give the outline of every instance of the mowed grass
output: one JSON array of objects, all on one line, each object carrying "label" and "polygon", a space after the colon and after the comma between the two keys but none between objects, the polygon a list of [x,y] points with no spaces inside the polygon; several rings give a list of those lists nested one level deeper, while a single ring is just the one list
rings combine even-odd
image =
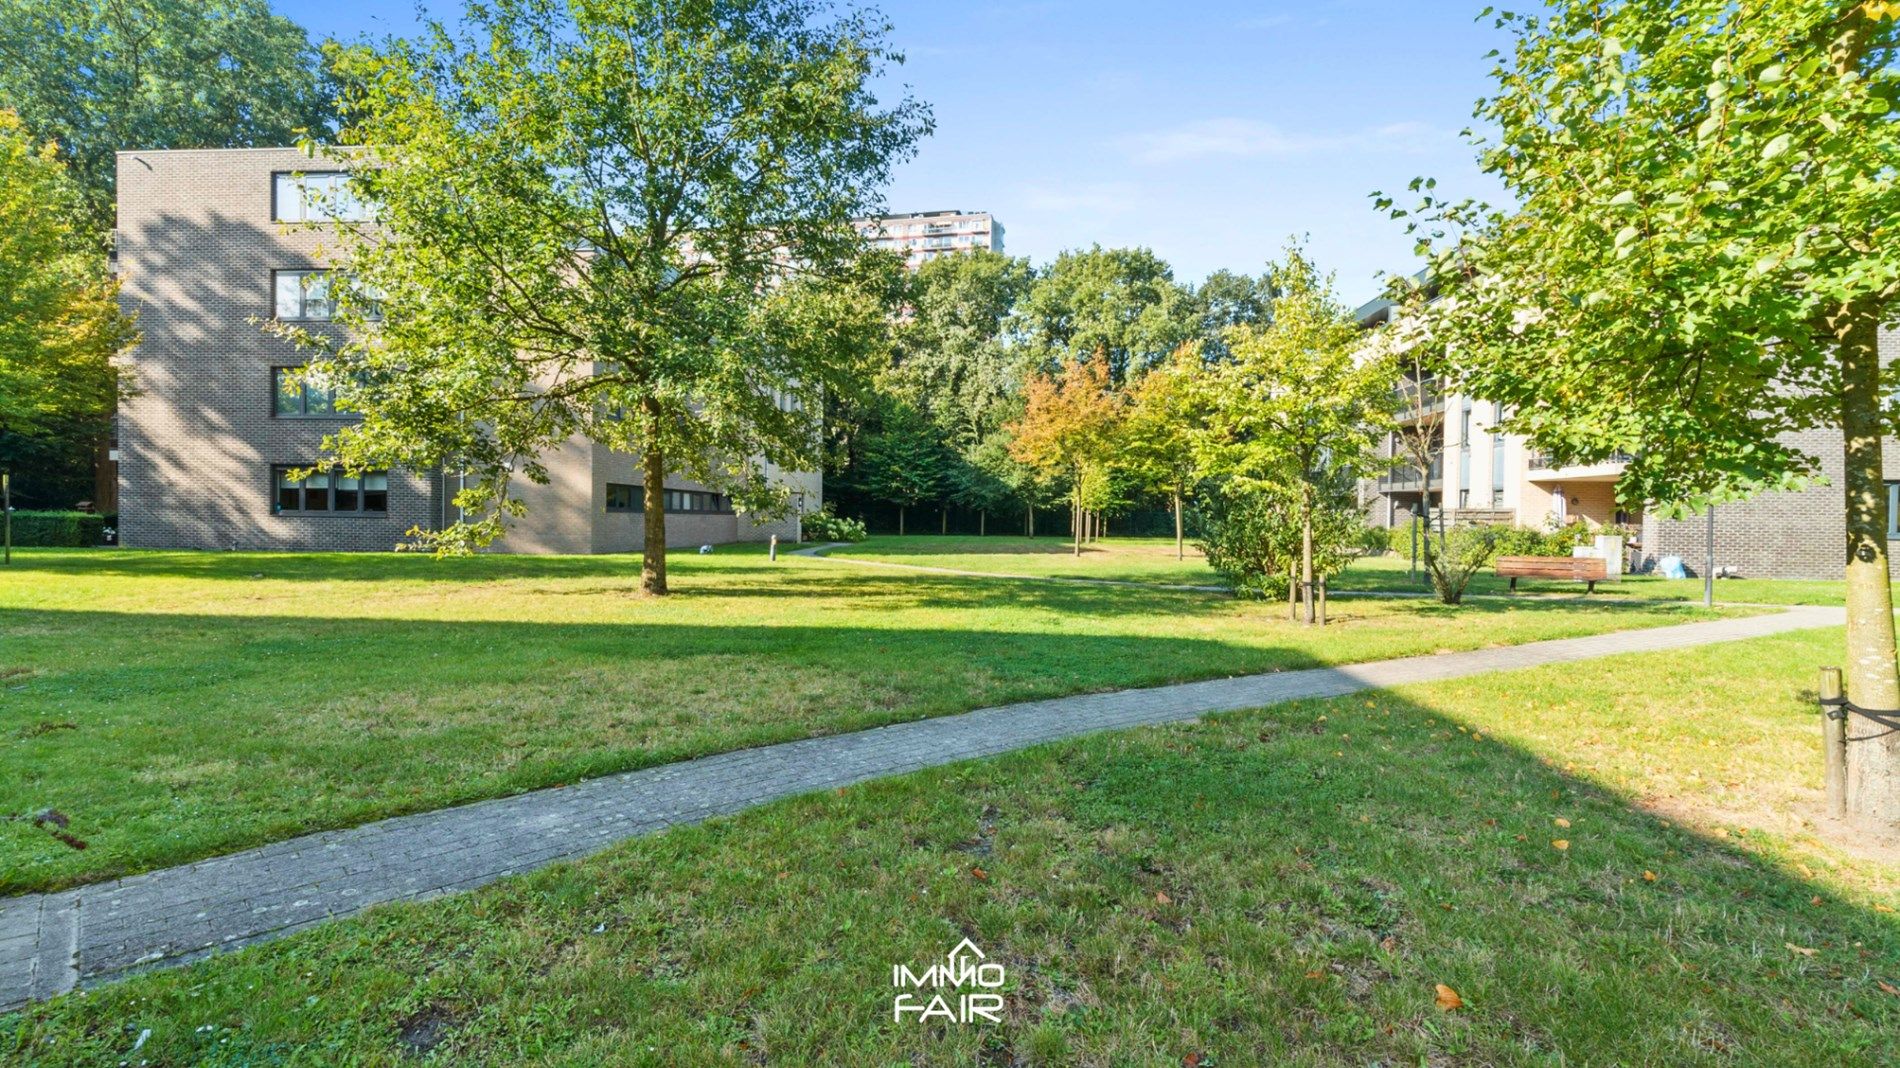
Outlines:
[{"label": "mowed grass", "polygon": [[1275,608],[1208,594],[935,576],[799,558],[768,562],[761,549],[673,557],[674,597],[639,598],[636,557],[488,557],[442,560],[413,556],[41,551],[18,554],[0,585],[0,814],[26,817],[55,808],[87,849],[75,850],[26,818],[0,820],[0,894],[55,887],[173,864],[296,835],[730,749],[1054,695],[1526,641],[1699,619],[1693,609],[1535,604],[1445,609],[1422,603],[1366,603],[1340,609],[1324,631],[1285,623]]},{"label": "mowed grass", "polygon": [[1177,585],[1219,585],[1223,581],[1207,564],[1204,555],[1190,539],[1183,548],[1184,559],[1178,559],[1172,538],[1108,538],[1085,544],[1078,556],[1072,542],[1056,537],[907,535],[871,537],[862,542],[826,551],[829,556],[959,570],[1041,577],[1081,578]]},{"label": "mowed grass", "polygon": [[[1086,544],[1078,557],[1071,543],[1057,538],[910,535],[876,537],[828,552],[831,556],[968,571],[1182,585],[1220,585],[1222,580],[1191,540],[1185,545],[1185,559],[1177,559],[1173,539],[1113,537]],[[1785,580],[1753,578],[1717,581],[1715,592],[1718,604],[1844,605],[1845,587],[1843,580]],[[1413,577],[1406,557],[1391,555],[1358,560],[1328,582],[1331,592],[1429,593],[1421,572]],[[1600,583],[1594,595],[1610,599],[1700,602],[1705,593],[1701,579],[1667,580],[1654,575],[1629,575],[1619,581]],[[1493,597],[1510,593],[1509,583],[1488,567],[1472,578],[1469,594]],[[1520,580],[1519,590],[1524,593],[1583,595],[1585,587],[1579,583]]]},{"label": "mowed grass", "polygon": [[[1811,669],[1840,655],[1833,629],[1667,654],[1644,654],[1238,713],[1201,723],[1102,735],[786,802],[622,845],[598,856],[449,900],[386,908],[277,943],[57,1000],[0,1023],[0,1051],[43,1064],[111,1064],[135,1055],[156,1064],[399,1064],[425,1053],[454,1064],[799,1065],[1870,1065],[1894,1063],[1900,1027],[1900,870],[1890,857],[1847,854],[1814,834],[1820,761]],[[892,1022],[892,964],[926,966],[966,936],[1008,971],[1002,1025]],[[1437,984],[1454,990],[1462,1007],[1440,1008]]]}]

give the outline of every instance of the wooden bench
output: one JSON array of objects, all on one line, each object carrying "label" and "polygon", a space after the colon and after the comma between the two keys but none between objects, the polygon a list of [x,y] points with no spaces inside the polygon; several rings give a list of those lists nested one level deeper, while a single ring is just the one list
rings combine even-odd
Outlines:
[{"label": "wooden bench", "polygon": [[1535,578],[1562,581],[1579,581],[1587,583],[1586,593],[1594,592],[1595,583],[1608,579],[1606,560],[1594,557],[1546,557],[1513,556],[1497,558],[1496,563],[1497,576],[1509,578],[1511,591],[1515,593],[1518,578]]}]

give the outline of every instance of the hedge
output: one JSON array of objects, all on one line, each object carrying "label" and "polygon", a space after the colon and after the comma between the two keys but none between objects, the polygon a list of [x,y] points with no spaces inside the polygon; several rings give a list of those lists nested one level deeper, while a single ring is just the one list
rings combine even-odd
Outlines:
[{"label": "hedge", "polygon": [[100,514],[74,511],[14,511],[11,518],[11,537],[13,546],[28,547],[95,547],[104,543],[104,530],[108,525],[108,517]]}]

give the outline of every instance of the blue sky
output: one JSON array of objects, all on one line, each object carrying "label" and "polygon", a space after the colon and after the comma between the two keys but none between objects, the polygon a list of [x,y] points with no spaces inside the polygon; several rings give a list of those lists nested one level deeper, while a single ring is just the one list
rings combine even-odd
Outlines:
[{"label": "blue sky", "polygon": [[[1400,226],[1372,210],[1373,190],[1401,191],[1414,175],[1436,176],[1443,191],[1495,195],[1458,135],[1487,84],[1485,52],[1503,43],[1489,24],[1472,21],[1483,0],[1319,0],[1249,3],[1202,0],[1049,0],[1008,3],[881,0],[908,61],[895,76],[934,108],[936,132],[898,173],[886,197],[895,212],[949,208],[993,211],[1007,228],[1007,250],[1045,264],[1062,249],[1094,244],[1151,246],[1191,282],[1220,267],[1254,273],[1294,235],[1303,233],[1349,303],[1375,295],[1379,270],[1409,271],[1412,245]],[[407,32],[414,24],[407,0],[274,0],[274,6],[318,35]],[[459,11],[459,0],[429,0],[433,12]]]}]

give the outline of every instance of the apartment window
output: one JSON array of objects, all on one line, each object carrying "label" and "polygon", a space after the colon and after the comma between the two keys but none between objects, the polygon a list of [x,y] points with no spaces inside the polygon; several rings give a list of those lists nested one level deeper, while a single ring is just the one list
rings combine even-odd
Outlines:
[{"label": "apartment window", "polygon": [[669,490],[664,491],[666,511],[670,513],[714,513],[732,511],[729,502],[723,495],[703,491]]},{"label": "apartment window", "polygon": [[[723,495],[706,491],[668,489],[663,491],[665,513],[729,513],[733,510],[729,499]],[[644,491],[642,486],[608,483],[606,510],[610,512],[644,512]]]},{"label": "apartment window", "polygon": [[274,273],[275,307],[276,318],[280,320],[313,320],[326,321],[334,318],[336,308],[332,293],[332,272],[327,270],[281,270]]},{"label": "apartment window", "polygon": [[365,222],[370,216],[367,207],[350,189],[348,172],[279,173],[274,176],[274,216],[277,221],[292,223],[340,222]]},{"label": "apartment window", "polygon": [[303,377],[304,369],[300,367],[278,367],[272,369],[274,398],[273,413],[276,417],[287,418],[328,417],[336,414],[334,387],[314,385]]},{"label": "apartment window", "polygon": [[387,513],[388,489],[386,472],[370,472],[352,476],[339,469],[314,471],[301,480],[290,477],[297,468],[286,466],[272,467],[275,494],[272,513],[281,515],[378,514]]},{"label": "apartment window", "polygon": [[1900,482],[1890,481],[1886,483],[1888,495],[1889,519],[1888,539],[1900,539]]}]

